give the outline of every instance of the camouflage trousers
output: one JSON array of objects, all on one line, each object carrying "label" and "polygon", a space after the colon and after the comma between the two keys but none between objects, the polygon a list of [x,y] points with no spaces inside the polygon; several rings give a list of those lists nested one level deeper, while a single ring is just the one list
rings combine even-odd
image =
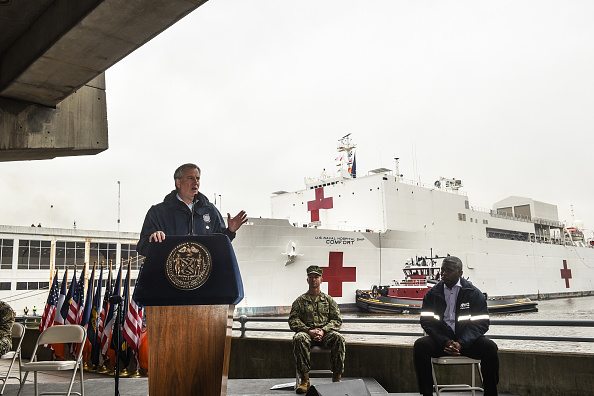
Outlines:
[{"label": "camouflage trousers", "polygon": [[297,332],[293,338],[293,352],[297,369],[300,374],[308,373],[311,369],[310,350],[312,345],[322,346],[331,350],[331,369],[333,373],[342,373],[344,368],[345,348],[345,341],[343,336],[339,333],[334,331],[325,332],[321,342],[314,342],[309,334],[305,332]]},{"label": "camouflage trousers", "polygon": [[0,355],[3,355],[10,351],[12,346],[12,339],[9,334],[8,337],[4,337],[0,338]]}]

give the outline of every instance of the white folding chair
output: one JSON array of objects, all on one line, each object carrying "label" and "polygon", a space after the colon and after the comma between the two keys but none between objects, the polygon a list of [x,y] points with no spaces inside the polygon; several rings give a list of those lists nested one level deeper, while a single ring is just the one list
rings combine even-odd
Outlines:
[{"label": "white folding chair", "polygon": [[[11,362],[6,373],[0,374],[0,380],[3,381],[3,385],[0,391],[1,396],[4,392],[8,379],[13,378],[19,380],[19,383],[22,383],[22,374],[20,370],[20,367],[22,363],[21,356],[21,345],[24,337],[25,331],[25,327],[23,324],[15,322],[12,326],[11,336],[14,350],[7,353],[1,356],[0,359],[10,359]],[[19,371],[19,376],[10,375],[13,367],[17,368]],[[18,366],[15,365],[15,362],[18,357],[19,361]]]},{"label": "white folding chair", "polygon": [[[463,356],[441,356],[443,357],[433,358],[431,360],[433,381],[435,390],[438,396],[440,396],[442,391],[471,391],[473,396],[475,396],[475,391],[482,391],[484,389],[475,385],[475,365],[479,373],[482,383],[482,373],[480,367],[481,360],[474,359]],[[446,385],[442,384],[438,384],[435,372],[434,365],[470,365],[472,370],[471,379],[471,385],[465,384],[450,384]]]},{"label": "white folding chair", "polygon": [[[39,396],[37,374],[38,371],[52,371],[73,370],[73,372],[67,392],[48,392],[43,394],[64,395],[69,395],[72,393],[80,396],[84,396],[84,383],[83,376],[82,355],[84,343],[86,336],[86,329],[79,325],[60,325],[50,327],[40,334],[37,341],[32,354],[32,362],[21,364],[21,371],[25,372],[18,394],[20,396],[28,374],[32,370],[34,374],[34,379],[35,395]],[[39,345],[50,344],[58,344],[60,343],[75,343],[79,344],[76,359],[67,361],[37,361],[37,353]],[[77,369],[80,371],[80,379],[81,393],[75,392],[71,392]]]}]

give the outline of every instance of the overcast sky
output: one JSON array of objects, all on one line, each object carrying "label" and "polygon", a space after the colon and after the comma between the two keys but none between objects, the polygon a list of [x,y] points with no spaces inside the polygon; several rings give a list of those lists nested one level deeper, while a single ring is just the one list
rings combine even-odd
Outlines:
[{"label": "overcast sky", "polygon": [[594,228],[594,168],[592,164],[594,101],[594,2],[585,0],[442,1],[211,0],[107,71],[109,150],[97,155],[41,161],[2,163],[0,224],[47,226],[86,229],[117,230],[118,185],[121,181],[121,231],[139,231],[147,210],[173,188],[172,172],[180,163],[195,162],[203,169],[201,191],[211,199],[221,194],[223,213],[246,210],[251,217],[269,217],[271,192],[302,189],[304,177],[318,176],[323,169],[334,169],[337,140],[349,132],[357,146],[358,175],[380,166],[394,169],[394,157],[400,157],[400,171],[408,178],[431,184],[441,176],[462,179],[472,206],[486,208],[513,194],[558,205],[560,221],[572,222],[571,212],[590,229]]}]

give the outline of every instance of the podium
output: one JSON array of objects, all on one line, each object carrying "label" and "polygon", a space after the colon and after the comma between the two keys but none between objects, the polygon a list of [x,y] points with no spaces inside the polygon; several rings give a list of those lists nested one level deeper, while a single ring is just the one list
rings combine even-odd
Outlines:
[{"label": "podium", "polygon": [[151,243],[147,257],[139,273],[134,294],[135,300],[145,306],[147,314],[149,394],[153,396],[180,396],[190,395],[203,396],[226,395],[234,306],[243,299],[243,287],[236,258],[229,238],[223,234],[200,236],[167,236],[162,243]]}]

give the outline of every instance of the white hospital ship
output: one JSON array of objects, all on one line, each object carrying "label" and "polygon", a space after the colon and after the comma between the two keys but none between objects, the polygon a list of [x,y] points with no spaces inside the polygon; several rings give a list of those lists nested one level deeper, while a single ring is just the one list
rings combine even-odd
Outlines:
[{"label": "white hospital ship", "polygon": [[[574,227],[567,227],[559,220],[556,206],[529,198],[510,197],[496,203],[488,210],[472,207],[460,180],[442,178],[431,185],[404,180],[397,170],[382,168],[369,171],[367,175],[354,177],[354,145],[348,135],[339,140],[340,163],[336,174],[305,179],[305,188],[296,192],[277,191],[272,198],[272,218],[251,218],[238,232],[233,244],[239,263],[246,296],[238,305],[236,313],[247,314],[287,313],[294,298],[306,290],[305,269],[314,263],[324,268],[322,289],[344,306],[354,306],[356,291],[400,279],[405,262],[416,256],[454,255],[462,258],[464,275],[491,297],[521,297],[542,298],[594,295],[594,249],[590,240]],[[75,262],[81,264],[111,260],[115,263],[137,257],[134,250],[139,234],[26,227],[0,226],[0,298],[10,303],[20,314],[26,303],[30,310],[35,303],[39,312],[43,309],[51,270]],[[136,279],[138,268],[135,264],[131,278]]]}]

